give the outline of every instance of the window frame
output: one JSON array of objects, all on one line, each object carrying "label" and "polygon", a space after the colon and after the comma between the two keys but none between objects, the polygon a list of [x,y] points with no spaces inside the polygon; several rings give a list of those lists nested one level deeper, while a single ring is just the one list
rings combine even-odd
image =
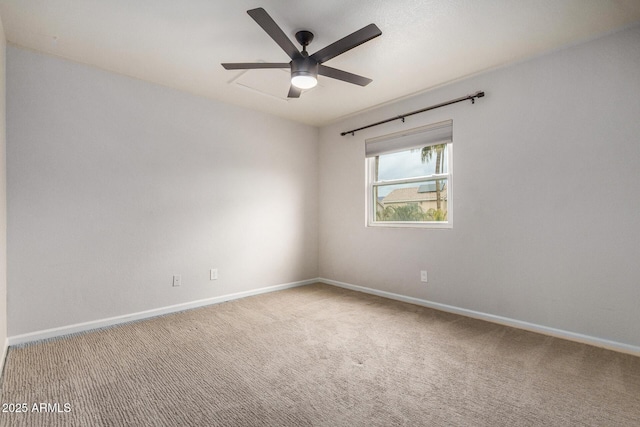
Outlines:
[{"label": "window frame", "polygon": [[[447,173],[442,173],[416,177],[376,181],[376,159],[381,155],[402,151],[408,151],[416,148],[408,148],[404,150],[391,150],[387,152],[380,152],[375,156],[365,157],[366,169],[366,192],[365,215],[366,219],[365,223],[366,227],[399,228],[444,229],[453,229],[453,141],[452,139],[446,142],[427,143],[422,147],[443,144],[447,144]],[[447,192],[446,196],[447,204],[447,221],[380,221],[376,220],[376,213],[377,201],[375,195],[375,189],[379,187],[399,184],[432,182],[438,179],[447,179]],[[439,124],[437,124],[422,127],[398,134],[401,137],[407,134],[419,134],[423,128],[422,132],[428,132],[429,128]],[[388,138],[392,140],[395,134],[379,137],[382,138]]]}]

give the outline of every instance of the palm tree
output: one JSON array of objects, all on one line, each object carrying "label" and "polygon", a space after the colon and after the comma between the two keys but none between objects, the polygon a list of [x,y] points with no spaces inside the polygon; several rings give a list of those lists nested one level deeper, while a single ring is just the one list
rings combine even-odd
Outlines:
[{"label": "palm tree", "polygon": [[[437,144],[439,145],[434,145],[423,147],[421,151],[421,159],[423,163],[425,163],[431,160],[435,150],[436,155],[435,170],[435,174],[440,174],[442,169],[444,158],[443,154],[446,144]],[[441,210],[441,191],[440,180],[436,180],[436,196],[437,210]]]}]

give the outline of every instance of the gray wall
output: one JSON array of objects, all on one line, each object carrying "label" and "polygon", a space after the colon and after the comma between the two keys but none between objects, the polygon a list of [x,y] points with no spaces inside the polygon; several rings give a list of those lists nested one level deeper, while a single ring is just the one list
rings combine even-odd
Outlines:
[{"label": "gray wall", "polygon": [[[640,345],[640,309],[640,105],[640,27],[635,28],[483,74],[354,117],[320,130],[320,275],[325,278],[548,327],[636,346]],[[454,122],[454,229],[447,230],[365,228],[364,139],[452,118]],[[341,138],[339,132],[472,93],[483,89],[488,95],[474,104],[458,104],[408,118],[406,123],[395,122]],[[429,284],[420,283],[419,273],[423,268],[429,271]]]},{"label": "gray wall", "polygon": [[0,372],[2,370],[6,348],[7,338],[7,243],[6,238],[7,216],[7,209],[6,198],[7,194],[6,177],[6,86],[6,41],[2,24],[0,18],[0,347]]},{"label": "gray wall", "polygon": [[[212,101],[75,63],[9,46],[7,52],[8,147],[8,316],[10,336],[112,317],[243,291],[318,277],[317,232],[318,129]],[[182,274],[182,288],[171,287],[173,274]],[[209,281],[209,268],[219,268],[219,281]]]}]

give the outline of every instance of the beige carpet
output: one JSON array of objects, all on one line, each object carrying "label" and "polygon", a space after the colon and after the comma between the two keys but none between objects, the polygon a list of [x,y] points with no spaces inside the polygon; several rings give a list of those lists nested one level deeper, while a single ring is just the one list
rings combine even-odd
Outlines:
[{"label": "beige carpet", "polygon": [[[2,404],[27,403],[28,413],[0,414],[0,425],[7,426],[355,426],[640,426],[640,358],[622,354],[329,286],[318,284],[258,296],[96,331],[9,349],[2,382]],[[33,412],[33,404],[48,403],[47,412]]]}]

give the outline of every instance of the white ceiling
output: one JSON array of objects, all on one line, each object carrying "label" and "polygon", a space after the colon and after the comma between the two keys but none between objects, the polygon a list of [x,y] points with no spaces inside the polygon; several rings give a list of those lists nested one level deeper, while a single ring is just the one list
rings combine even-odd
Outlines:
[{"label": "white ceiling", "polygon": [[[495,67],[510,63],[640,22],[640,0],[277,0],[0,0],[0,12],[7,40],[17,45],[99,67],[108,70],[226,102],[268,112],[312,125],[322,125],[351,114]],[[288,62],[289,58],[245,11],[263,6],[293,41],[296,30],[305,29],[314,32],[315,38],[309,49],[311,53],[373,22],[383,31],[381,36],[329,61],[327,65],[372,78],[374,83],[361,87],[320,76],[320,85],[296,99],[287,100],[288,73],[276,70],[227,71],[221,67],[220,62]]]}]

